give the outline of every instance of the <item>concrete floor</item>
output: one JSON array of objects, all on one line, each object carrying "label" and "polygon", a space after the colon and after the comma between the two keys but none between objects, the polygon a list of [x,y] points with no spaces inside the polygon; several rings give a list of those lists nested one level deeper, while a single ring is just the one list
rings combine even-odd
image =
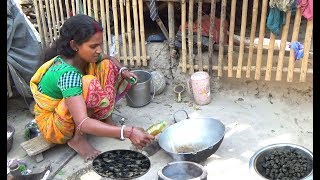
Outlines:
[{"label": "concrete floor", "polygon": [[[220,120],[226,127],[226,131],[224,139],[221,145],[215,154],[211,156],[205,161],[201,163],[208,172],[208,179],[222,179],[226,180],[239,179],[247,179],[252,176],[249,171],[249,161],[251,156],[259,149],[270,144],[283,142],[301,145],[313,151],[313,100],[312,83],[291,83],[256,81],[247,81],[239,79],[219,79],[219,85],[212,87],[212,102],[204,106],[199,106],[195,105],[187,92],[183,93],[183,103],[178,103],[175,101],[176,97],[172,90],[172,85],[168,85],[163,93],[155,97],[153,101],[145,107],[139,108],[133,108],[126,106],[125,99],[121,100],[117,105],[122,115],[129,118],[124,124],[138,126],[146,128],[153,124],[162,120],[173,121],[173,113],[181,109],[186,110],[191,118],[196,117],[211,117]],[[44,153],[45,160],[38,164],[34,160],[27,156],[25,151],[21,148],[20,143],[24,141],[23,136],[23,130],[25,125],[33,119],[24,103],[23,98],[16,98],[8,99],[7,122],[14,125],[17,131],[12,149],[7,156],[8,159],[17,158],[25,160],[34,171],[49,162],[57,163],[65,151],[70,151],[69,147],[65,145],[59,145],[52,148]],[[76,155],[52,178],[57,180],[66,179],[88,179],[92,180],[104,179],[88,168],[91,162],[86,163],[81,159],[79,155]],[[89,136],[90,141],[95,147],[103,152],[115,149],[131,149],[132,147],[129,140],[123,141],[117,139]],[[138,180],[148,180],[157,179],[157,171],[173,160],[162,149],[154,155],[150,157],[151,163],[151,169]],[[185,118],[183,113],[177,113],[177,119],[183,119]],[[118,122],[119,117],[114,116],[115,121]]]}]

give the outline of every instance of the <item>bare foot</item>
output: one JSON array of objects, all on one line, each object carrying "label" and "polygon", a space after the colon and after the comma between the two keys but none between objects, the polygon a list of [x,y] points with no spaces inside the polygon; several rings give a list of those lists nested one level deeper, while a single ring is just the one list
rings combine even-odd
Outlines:
[{"label": "bare foot", "polygon": [[92,160],[101,153],[101,152],[97,150],[93,147],[89,143],[86,138],[86,135],[81,135],[77,132],[76,132],[73,138],[66,143],[79,154],[85,161],[86,163],[88,160]]}]

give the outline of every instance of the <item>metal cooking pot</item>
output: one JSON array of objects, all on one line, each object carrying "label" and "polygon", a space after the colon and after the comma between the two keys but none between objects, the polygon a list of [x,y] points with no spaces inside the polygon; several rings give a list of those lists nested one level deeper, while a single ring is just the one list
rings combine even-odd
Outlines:
[{"label": "metal cooking pot", "polygon": [[211,118],[192,118],[190,119],[186,111],[182,110],[178,111],[183,111],[187,114],[187,119],[177,122],[175,116],[173,114],[175,123],[164,130],[160,135],[159,139],[159,143],[160,147],[170,155],[174,160],[185,161],[192,161],[198,163],[205,160],[211,155],[216,152],[223,140],[225,133],[225,127],[223,123],[218,120]]}]

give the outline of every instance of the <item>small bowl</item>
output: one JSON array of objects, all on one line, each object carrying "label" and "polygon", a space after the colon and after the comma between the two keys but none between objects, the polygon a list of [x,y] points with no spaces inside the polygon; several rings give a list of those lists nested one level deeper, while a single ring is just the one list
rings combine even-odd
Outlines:
[{"label": "small bowl", "polygon": [[10,136],[11,137],[7,137],[7,153],[11,150],[13,142],[13,138],[15,133],[15,130],[13,126],[9,125],[7,125],[7,132],[12,132]]},{"label": "small bowl", "polygon": [[262,166],[265,156],[269,155],[273,150],[282,151],[292,149],[293,149],[300,153],[305,157],[307,158],[308,162],[308,167],[309,174],[302,179],[303,180],[312,180],[313,178],[313,153],[309,150],[301,146],[293,144],[287,143],[279,143],[277,144],[273,144],[262,148],[255,153],[251,158],[249,164],[250,172],[255,178],[256,179],[266,179],[268,178],[263,175],[265,174],[265,170]]}]

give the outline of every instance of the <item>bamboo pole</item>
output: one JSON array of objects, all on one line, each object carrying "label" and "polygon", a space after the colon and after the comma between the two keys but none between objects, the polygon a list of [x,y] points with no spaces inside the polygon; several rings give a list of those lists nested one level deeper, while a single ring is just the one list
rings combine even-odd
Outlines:
[{"label": "bamboo pole", "polygon": [[[38,4],[38,0],[33,0],[34,7],[35,11],[36,17],[38,28],[39,33],[40,35],[42,48],[46,47],[45,46],[45,43],[44,34],[41,23],[39,8]],[[42,0],[41,1],[40,3],[42,3]]]},{"label": "bamboo pole", "polygon": [[256,30],[257,20],[258,12],[258,8],[259,0],[254,0],[254,2],[252,10],[252,21],[251,26],[250,39],[249,52],[247,64],[246,78],[250,78],[251,71],[250,69],[252,61],[254,46],[254,42]]},{"label": "bamboo pole", "polygon": [[174,3],[172,2],[168,2],[168,22],[169,36],[169,40],[170,54],[171,62],[171,66],[173,66],[176,59],[174,58],[175,48],[174,50],[175,45],[174,47],[175,38],[174,40],[175,36],[174,21]]},{"label": "bamboo pole", "polygon": [[57,33],[59,36],[60,22],[59,17],[58,4],[56,0],[54,0],[54,7],[55,11],[56,25]]},{"label": "bamboo pole", "polygon": [[119,39],[119,28],[118,19],[117,4],[117,0],[112,0],[112,5],[113,15],[114,25],[115,41],[115,45],[117,54],[117,58],[120,62],[120,54]]},{"label": "bamboo pole", "polygon": [[126,46],[127,46],[126,42],[126,38],[125,33],[126,35],[125,28],[125,22],[124,13],[123,0],[120,0],[119,4],[120,8],[121,25],[121,28],[122,42],[123,55],[124,61],[124,66],[127,66],[128,65],[127,58],[127,51]]},{"label": "bamboo pole", "polygon": [[232,0],[231,5],[230,25],[229,28],[229,38],[228,55],[228,68],[229,66],[228,73],[228,77],[232,77],[233,76],[233,72],[232,68],[233,64],[233,48],[234,40],[233,42],[234,36],[233,38],[234,34],[235,20],[236,4],[236,0]]},{"label": "bamboo pole", "polygon": [[199,0],[198,3],[198,11],[197,26],[198,26],[197,31],[197,44],[198,54],[197,59],[198,57],[198,63],[200,67],[199,71],[203,71],[202,65],[203,67],[202,52],[202,44],[201,42],[202,38],[202,20],[201,22],[202,16],[202,0]]},{"label": "bamboo pole", "polygon": [[186,48],[186,0],[182,0],[181,3],[181,26],[182,30],[181,28],[182,38],[182,47],[181,51],[182,55],[182,72],[186,73],[187,69],[186,68],[187,63],[185,62],[187,61],[186,58],[187,49]]},{"label": "bamboo pole", "polygon": [[219,38],[219,48],[218,65],[218,76],[222,76],[222,62],[223,58],[224,44],[224,34],[225,22],[224,24],[226,17],[226,4],[227,4],[226,0],[222,0],[221,9],[220,27]]},{"label": "bamboo pole", "polygon": [[[134,18],[134,24],[135,38],[136,54],[137,57],[140,57],[140,46],[139,31],[139,27],[137,7],[137,0],[133,0],[132,3],[133,12]],[[141,67],[141,59],[137,59],[137,67]]]},{"label": "bamboo pole", "polygon": [[212,73],[213,59],[213,34],[214,24],[216,8],[216,2],[215,0],[211,0],[211,5],[210,16],[210,20],[209,37],[209,54],[208,58],[209,66],[210,67],[208,71],[209,75],[213,74]]},{"label": "bamboo pole", "polygon": [[91,0],[89,0],[87,1],[88,5],[88,10],[87,8],[88,12],[88,16],[91,16],[92,18],[92,11],[91,4]]},{"label": "bamboo pole", "polygon": [[267,10],[268,0],[263,0],[262,4],[262,8],[260,24],[259,37],[259,41],[257,51],[256,69],[255,70],[255,80],[259,80],[261,75],[261,67],[262,57],[263,47],[263,43],[265,32],[265,28],[266,20]]},{"label": "bamboo pole", "polygon": [[106,30],[105,32],[106,28],[106,14],[104,13],[105,11],[104,6],[105,8],[104,0],[101,0],[100,3],[100,5],[101,19],[103,30],[104,28],[103,37],[103,49],[104,53],[108,54],[106,53],[108,52],[107,48],[107,43]]},{"label": "bamboo pole", "polygon": [[238,67],[236,75],[236,78],[241,78],[241,71],[243,58],[244,52],[244,45],[246,28],[247,18],[248,0],[243,0],[242,9],[242,19],[241,23],[240,38],[240,50],[238,58]]},{"label": "bamboo pole", "polygon": [[142,60],[143,66],[147,66],[146,53],[145,35],[144,24],[143,7],[143,0],[138,0],[139,12],[140,31],[141,41],[141,46]]},{"label": "bamboo pole", "polygon": [[[43,9],[44,9],[43,5],[43,1],[41,0],[39,0],[39,5],[41,18],[43,30],[44,36],[45,41],[44,46],[47,46],[50,40],[49,39],[48,34],[48,30],[47,23],[46,22],[44,13],[45,13]],[[40,23],[39,26],[41,26]]]},{"label": "bamboo pole", "polygon": [[98,1],[97,0],[93,0],[93,5],[94,13],[94,17],[96,21],[99,21],[98,10]]},{"label": "bamboo pole", "polygon": [[66,11],[67,15],[67,20],[70,16],[70,13],[69,15],[70,11],[69,0],[65,0]]},{"label": "bamboo pole", "polygon": [[75,8],[76,12],[75,10],[76,14],[79,14],[80,10],[80,4],[79,0],[76,0],[75,2],[75,6],[76,10]]},{"label": "bamboo pole", "polygon": [[[141,57],[133,56],[134,61],[135,60],[143,58],[140,56]],[[146,56],[146,59],[149,60],[150,60],[150,56]],[[122,57],[120,57],[120,60],[123,61],[125,59]]]},{"label": "bamboo pole", "polygon": [[50,13],[50,8],[48,0],[45,0],[45,4],[46,8],[45,6],[47,18],[45,19],[47,19],[48,27],[50,38],[50,43],[53,42],[52,26],[50,25],[52,25]]},{"label": "bamboo pole", "polygon": [[[84,14],[86,14],[87,16],[88,12],[87,12],[87,0],[83,0],[83,10],[84,10]],[[101,1],[104,3],[104,0]],[[104,14],[104,13],[101,13]],[[105,12],[103,11],[103,12]]]},{"label": "bamboo pole", "polygon": [[134,67],[135,63],[134,64],[133,51],[133,45],[132,38],[131,33],[132,35],[131,28],[131,17],[130,4],[130,0],[126,0],[126,7],[127,23],[127,33],[128,39],[129,55],[130,63],[130,67]]},{"label": "bamboo pole", "polygon": [[279,57],[277,67],[276,77],[276,81],[280,81],[282,79],[282,75],[283,59],[285,54],[285,50],[286,44],[288,33],[290,23],[291,11],[288,11],[286,14],[286,23],[283,28],[282,33],[281,42],[280,46]]},{"label": "bamboo pole", "polygon": [[108,39],[107,40],[108,44],[107,48],[108,50],[111,46],[112,39],[111,38],[111,29],[110,25],[111,27],[110,18],[110,13],[109,0],[106,0],[105,4],[106,12],[105,10],[106,15],[107,25],[107,35]]},{"label": "bamboo pole", "polygon": [[273,60],[274,47],[275,41],[276,36],[271,32],[270,35],[270,42],[268,50],[267,62],[266,69],[265,79],[266,81],[270,81],[271,77],[271,71]]},{"label": "bamboo pole", "polygon": [[193,64],[194,66],[194,62],[193,45],[193,12],[194,4],[194,0],[189,0],[189,9],[188,26],[188,41],[189,53],[188,51],[189,57],[189,63],[191,67],[189,70],[189,73],[192,74],[194,73]]},{"label": "bamboo pole", "polygon": [[[59,0],[59,7],[61,20],[61,24],[65,24],[64,23],[65,19],[64,21],[64,16],[62,4],[62,0]],[[60,30],[60,27],[59,28]]]},{"label": "bamboo pole", "polygon": [[75,1],[76,0],[71,0],[72,14],[73,16],[76,15]]},{"label": "bamboo pole", "polygon": [[[293,30],[291,42],[294,42],[298,40],[299,31],[300,27],[301,19],[301,12],[300,8],[297,8],[294,22]],[[293,80],[293,72],[295,60],[294,57],[294,51],[292,48],[290,51],[289,59],[288,70],[289,70],[287,74],[287,80],[288,82],[292,82]]]},{"label": "bamboo pole", "polygon": [[52,39],[56,40],[57,38],[57,30],[55,18],[54,4],[53,0],[49,0],[50,11],[51,15],[50,16],[52,19],[52,26],[54,38]]},{"label": "bamboo pole", "polygon": [[304,56],[302,60],[301,67],[300,82],[305,82],[306,80],[306,76],[308,65],[309,50],[310,50],[312,36],[313,26],[313,20],[309,21],[308,20],[307,25],[305,38],[304,45]]}]

